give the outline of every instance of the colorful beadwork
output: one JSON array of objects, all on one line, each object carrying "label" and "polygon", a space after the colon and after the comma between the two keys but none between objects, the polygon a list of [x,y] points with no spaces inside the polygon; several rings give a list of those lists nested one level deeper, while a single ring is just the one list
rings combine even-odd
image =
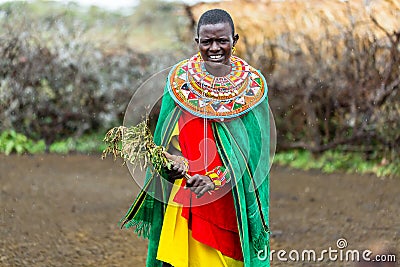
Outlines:
[{"label": "colorful beadwork", "polygon": [[178,104],[184,109],[197,116],[205,118],[222,120],[237,117],[247,112],[257,105],[266,97],[267,89],[265,81],[262,75],[240,58],[232,55],[230,59],[231,65],[231,71],[228,75],[220,77],[214,76],[207,72],[204,62],[198,54],[192,57],[179,63],[171,70],[169,78],[169,90],[171,95]]},{"label": "colorful beadwork", "polygon": [[208,176],[214,184],[215,186],[214,190],[218,190],[220,188],[224,185],[225,185],[228,180],[230,180],[229,171],[223,166],[218,166],[211,171],[206,173],[206,176]]}]

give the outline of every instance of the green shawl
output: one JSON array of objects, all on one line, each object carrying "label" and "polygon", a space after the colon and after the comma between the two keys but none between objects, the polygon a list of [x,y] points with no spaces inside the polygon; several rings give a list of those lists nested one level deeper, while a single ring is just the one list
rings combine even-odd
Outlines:
[{"label": "green shawl", "polygon": [[[269,180],[269,117],[268,102],[266,98],[265,100],[241,117],[225,122],[212,122],[212,127],[218,150],[224,165],[230,170],[233,195],[245,267],[269,266]],[[171,183],[166,180],[165,175],[152,174],[148,169],[144,187],[122,220],[122,225],[128,228],[132,227],[138,235],[149,239],[148,254],[146,267],[161,267],[163,263],[156,259],[157,252],[164,214],[167,206]],[[167,146],[174,128],[179,118],[181,111],[168,93],[168,86],[165,87],[160,114],[154,135],[154,140],[157,145]],[[267,256],[265,260],[259,259],[257,255]]]}]

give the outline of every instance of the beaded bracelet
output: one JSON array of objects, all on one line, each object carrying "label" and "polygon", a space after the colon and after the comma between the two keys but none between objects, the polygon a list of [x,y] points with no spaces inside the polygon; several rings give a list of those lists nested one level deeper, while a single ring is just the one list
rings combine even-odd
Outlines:
[{"label": "beaded bracelet", "polygon": [[215,186],[214,190],[217,190],[221,188],[226,182],[230,176],[229,173],[228,169],[227,169],[223,166],[217,166],[217,167],[213,169],[213,170],[206,173],[206,176],[208,176],[214,184]]}]

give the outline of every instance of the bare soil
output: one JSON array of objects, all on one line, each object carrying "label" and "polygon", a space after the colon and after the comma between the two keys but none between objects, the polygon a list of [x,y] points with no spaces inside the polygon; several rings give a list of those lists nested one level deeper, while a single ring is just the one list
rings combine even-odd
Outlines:
[{"label": "bare soil", "polygon": [[[138,187],[132,180],[126,167],[121,167],[121,162],[115,162],[111,159],[101,160],[99,155],[71,155],[65,156],[44,154],[32,156],[8,156],[0,155],[0,202],[1,211],[0,224],[0,266],[144,266],[146,256],[147,242],[135,236],[131,230],[119,230],[118,222],[128,208],[138,191]],[[384,241],[396,252],[400,251],[400,179],[382,179],[367,175],[341,174],[323,174],[317,171],[301,171],[278,167],[274,167],[271,174],[271,185],[270,222],[272,231],[271,250],[315,249],[318,253],[325,249],[337,249],[336,243],[339,238],[345,238],[348,244],[346,249],[359,250],[370,248],[373,243]],[[270,266],[354,266],[354,263],[333,261],[315,262],[283,262],[274,258]]]}]

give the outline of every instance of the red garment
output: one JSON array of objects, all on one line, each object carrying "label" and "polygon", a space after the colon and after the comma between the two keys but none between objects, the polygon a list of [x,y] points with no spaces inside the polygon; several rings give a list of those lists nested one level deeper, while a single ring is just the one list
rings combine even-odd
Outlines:
[{"label": "red garment", "polygon": [[[189,227],[192,231],[192,236],[198,241],[219,250],[224,255],[234,259],[243,261],[243,259],[233,198],[230,185],[226,184],[225,186],[211,194],[204,194],[201,198],[197,199],[195,194],[188,189],[184,190],[185,181],[183,181],[182,186],[178,191],[174,199],[175,202],[183,204],[182,216],[188,220]],[[223,164],[217,150],[210,122],[206,120],[207,150],[207,165],[205,161],[204,144],[204,119],[194,116],[187,112],[183,111],[178,123],[179,129],[179,143],[183,156],[189,160],[189,175],[200,174],[202,175],[218,166],[222,166]]]}]

